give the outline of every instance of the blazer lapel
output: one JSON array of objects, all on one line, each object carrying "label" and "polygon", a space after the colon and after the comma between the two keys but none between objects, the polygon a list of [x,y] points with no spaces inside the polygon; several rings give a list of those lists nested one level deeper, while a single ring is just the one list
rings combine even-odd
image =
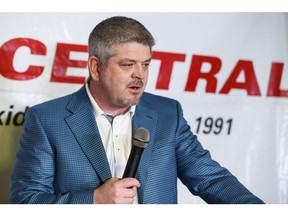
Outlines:
[{"label": "blazer lapel", "polygon": [[73,113],[73,114],[65,119],[68,125],[78,142],[86,156],[94,168],[100,179],[102,183],[106,181],[112,177],[110,169],[105,150],[103,146],[99,131],[94,117],[93,110],[84,86],[78,92],[74,93],[70,102],[66,108]]},{"label": "blazer lapel", "polygon": [[143,106],[142,107],[141,103],[136,106],[135,116],[134,114],[133,123],[133,134],[136,129],[141,127],[146,128],[149,132],[150,136],[150,140],[147,146],[144,150],[141,157],[137,172],[136,177],[140,182],[141,186],[138,190],[138,195],[139,203],[143,203],[143,198],[146,185],[147,174],[151,155],[153,147],[154,140],[156,127],[157,119],[157,112],[153,110]]}]

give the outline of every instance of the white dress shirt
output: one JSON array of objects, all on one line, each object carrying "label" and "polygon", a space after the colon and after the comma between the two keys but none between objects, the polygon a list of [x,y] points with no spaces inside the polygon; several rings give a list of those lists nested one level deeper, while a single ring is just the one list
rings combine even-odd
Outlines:
[{"label": "white dress shirt", "polygon": [[[86,84],[85,86],[89,98],[92,105],[94,114],[100,134],[108,160],[112,176],[118,178],[122,178],[129,156],[131,149],[132,127],[132,119],[135,112],[135,105],[130,107],[130,109],[121,115],[115,116],[111,124],[105,115],[112,115],[104,112],[98,105],[92,96],[89,89],[88,84]],[[138,203],[137,195],[134,200],[134,203]]]}]

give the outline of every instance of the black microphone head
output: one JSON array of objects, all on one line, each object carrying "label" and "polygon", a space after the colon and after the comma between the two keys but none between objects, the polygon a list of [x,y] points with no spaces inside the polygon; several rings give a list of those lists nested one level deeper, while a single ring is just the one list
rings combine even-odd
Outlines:
[{"label": "black microphone head", "polygon": [[136,129],[133,135],[132,140],[132,144],[136,146],[141,148],[145,148],[147,146],[150,139],[150,135],[148,130],[144,128],[139,128],[137,129]]}]

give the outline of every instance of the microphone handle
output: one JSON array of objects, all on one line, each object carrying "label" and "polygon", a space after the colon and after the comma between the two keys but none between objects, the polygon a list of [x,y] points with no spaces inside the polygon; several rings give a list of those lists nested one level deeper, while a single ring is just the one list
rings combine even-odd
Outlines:
[{"label": "microphone handle", "polygon": [[144,149],[145,148],[142,148],[132,145],[132,147],[128,160],[123,176],[123,178],[131,177],[135,179],[137,170],[141,157],[142,153]]}]

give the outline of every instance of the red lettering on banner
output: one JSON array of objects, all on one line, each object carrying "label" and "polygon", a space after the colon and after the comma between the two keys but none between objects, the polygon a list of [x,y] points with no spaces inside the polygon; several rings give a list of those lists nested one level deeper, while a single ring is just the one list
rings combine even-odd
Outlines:
[{"label": "red lettering on banner", "polygon": [[[4,43],[0,48],[0,73],[3,77],[14,80],[29,80],[34,79],[40,76],[44,70],[43,66],[30,65],[26,71],[20,72],[15,70],[13,63],[17,50],[22,47],[29,47],[31,55],[39,55],[46,56],[47,47],[40,41],[29,38],[14,38]],[[70,59],[71,52],[77,52],[88,53],[88,46],[84,45],[74,44],[57,43],[55,55],[50,78],[50,82],[70,83],[81,84],[85,82],[86,76],[69,76],[67,70],[70,68],[87,68],[87,61]],[[204,80],[207,82],[205,91],[209,93],[216,93],[217,85],[218,80],[216,76],[221,70],[222,62],[220,58],[216,57],[200,55],[193,55],[185,88],[185,91],[195,91],[199,80]],[[249,96],[261,96],[260,90],[255,73],[252,61],[239,60],[221,89],[219,94],[229,94],[232,89],[238,89],[245,90]],[[168,90],[175,62],[185,62],[186,54],[166,52],[160,52],[154,51],[152,57],[155,60],[160,60],[160,67],[156,84],[156,89],[164,89]],[[280,88],[283,73],[284,63],[278,63],[272,62],[269,81],[267,91],[267,96],[278,97],[288,97],[288,89],[284,90]],[[244,74],[244,81],[240,82],[239,79],[240,74]],[[205,71],[204,64],[207,64],[211,67]]]},{"label": "red lettering on banner", "polygon": [[272,63],[271,72],[270,71],[270,76],[267,93],[267,96],[284,97],[288,97],[288,89],[286,90],[281,90],[280,87],[283,70],[284,64],[282,63]]},{"label": "red lettering on banner", "polygon": [[[16,80],[29,80],[34,79],[41,75],[45,67],[41,66],[29,66],[27,70],[23,72],[19,72],[14,69],[13,62],[14,56],[16,52],[19,48],[24,46],[28,47],[33,55],[46,55],[46,46],[41,42],[33,39],[27,38],[16,38],[8,41],[1,46],[0,51],[0,74],[9,79]],[[22,57],[25,58],[25,56]]]},{"label": "red lettering on banner", "polygon": [[[249,61],[239,60],[228,79],[222,88],[219,93],[223,94],[227,94],[229,93],[231,89],[242,89],[246,90],[248,95],[260,96],[261,95],[257,80],[255,74],[252,61]],[[241,83],[242,82],[237,82],[237,79],[242,71],[244,72],[245,81]]]},{"label": "red lettering on banner", "polygon": [[69,67],[82,68],[86,68],[87,66],[87,61],[73,60],[69,59],[69,55],[72,51],[81,52],[88,52],[88,47],[84,45],[67,44],[61,43],[57,43],[56,51],[52,70],[51,77],[51,82],[73,83],[76,83],[81,84],[85,82],[85,77],[75,76],[68,76],[67,74],[67,70]]},{"label": "red lettering on banner", "polygon": [[[195,91],[197,84],[199,79],[205,79],[207,83],[206,88],[206,92],[213,93],[217,92],[216,91],[217,83],[217,78],[214,76],[220,71],[221,65],[221,60],[218,58],[209,56],[193,55],[188,78],[185,89],[185,91]],[[211,67],[209,71],[205,72],[201,70],[202,67],[204,63],[208,63]]]},{"label": "red lettering on banner", "polygon": [[177,61],[184,62],[185,60],[186,55],[184,54],[172,53],[162,52],[158,52],[154,51],[152,57],[152,59],[157,59],[161,61],[160,68],[156,84],[156,89],[169,89],[169,85],[171,77],[173,66],[174,62]]}]

